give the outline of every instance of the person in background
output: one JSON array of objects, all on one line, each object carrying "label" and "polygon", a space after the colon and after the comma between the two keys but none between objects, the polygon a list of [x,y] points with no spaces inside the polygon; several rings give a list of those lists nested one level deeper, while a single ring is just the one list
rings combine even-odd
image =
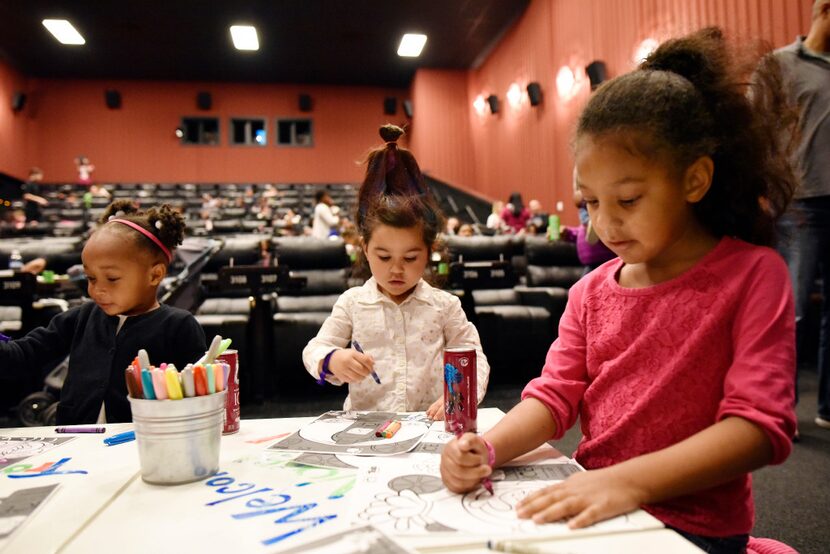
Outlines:
[{"label": "person in background", "polygon": [[320,239],[328,239],[339,222],[339,207],[333,206],[333,202],[328,192],[324,190],[320,190],[315,193],[315,205],[311,232],[311,236]]},{"label": "person in background", "polygon": [[504,227],[504,223],[500,215],[505,205],[503,201],[495,201],[492,205],[492,210],[487,219],[486,224],[487,229],[493,230],[496,234],[502,231]]},{"label": "person in background", "polygon": [[521,193],[515,192],[510,195],[508,203],[501,212],[500,216],[506,227],[511,233],[519,233],[525,229],[527,222],[530,217],[530,213],[523,203]]},{"label": "person in background", "polygon": [[472,225],[467,223],[461,225],[458,231],[458,236],[466,237],[470,237],[475,235],[474,229]]},{"label": "person in background", "polygon": [[39,167],[34,167],[30,169],[27,181],[22,186],[24,204],[24,211],[27,224],[32,224],[36,225],[42,218],[42,213],[41,208],[49,204],[48,200],[41,195],[40,183],[43,178],[43,172]]},{"label": "person in background", "polygon": [[198,359],[207,348],[203,330],[191,313],[160,304],[156,293],[172,260],[172,250],[183,241],[185,220],[166,205],[141,212],[129,200],[119,200],[109,205],[83,250],[82,259],[91,301],[54,316],[47,327],[37,328],[18,340],[0,343],[0,368],[8,376],[25,371],[40,371],[50,362],[70,355],[68,374],[61,390],[57,419],[59,425],[104,422],[131,422],[124,371],[141,349],[146,349],[152,363],[173,363],[180,368]]},{"label": "person in background", "polygon": [[744,553],[754,517],[750,472],[766,465],[783,463],[792,449],[795,350],[793,301],[786,264],[773,248],[777,219],[785,210],[796,184],[777,136],[780,126],[790,123],[775,61],[765,58],[750,96],[740,62],[733,57],[719,28],[709,28],[662,44],[634,71],[606,82],[593,94],[578,121],[574,144],[578,183],[599,238],[620,257],[586,275],[570,289],[567,305],[540,377],[528,383],[520,403],[484,436],[468,433],[444,446],[441,462],[442,480],[453,493],[472,491],[495,467],[562,435],[579,418],[584,433],[574,457],[586,470],[528,495],[517,504],[517,517],[540,523],[567,520],[570,528],[580,528],[641,507],[708,553]]},{"label": "person in background", "polygon": [[531,233],[528,229],[528,234],[544,234],[547,232],[548,220],[548,214],[543,210],[541,202],[535,199],[531,199],[528,204],[529,217],[526,228],[529,229],[532,224],[533,228]]},{"label": "person in background", "polygon": [[800,354],[804,353],[803,340],[808,331],[806,315],[809,307],[811,294],[817,277],[821,276],[821,316],[818,359],[818,407],[815,423],[821,428],[830,429],[830,0],[816,0],[813,6],[811,26],[808,35],[775,52],[774,56],[784,69],[784,77],[791,102],[796,103],[800,112],[798,142],[793,154],[792,162],[801,180],[791,210],[782,220],[783,238],[780,248],[787,260],[795,296],[796,327]]},{"label": "person in background", "polygon": [[461,225],[460,219],[454,216],[451,216],[447,218],[445,226],[445,233],[448,235],[457,235]]},{"label": "person in background", "polygon": [[78,179],[77,181],[79,185],[89,186],[93,183],[92,178],[92,174],[95,169],[95,167],[86,156],[81,155],[74,159],[78,175]]},{"label": "person in background", "polygon": [[404,130],[396,126],[384,125],[379,132],[386,144],[368,152],[365,177],[359,192],[355,222],[360,238],[361,253],[372,275],[363,286],[351,288],[342,294],[316,336],[303,350],[303,362],[308,372],[321,384],[350,385],[344,410],[405,411],[424,411],[432,420],[443,419],[443,353],[445,346],[472,345],[477,353],[477,401],[483,400],[489,377],[489,366],[476,329],[466,318],[458,297],[430,285],[423,278],[442,225],[443,216],[424,180],[414,156],[396,144]]}]

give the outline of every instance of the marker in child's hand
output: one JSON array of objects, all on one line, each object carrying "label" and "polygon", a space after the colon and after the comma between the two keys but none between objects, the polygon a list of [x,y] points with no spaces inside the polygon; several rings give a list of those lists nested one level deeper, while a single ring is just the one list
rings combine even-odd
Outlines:
[{"label": "marker in child's hand", "polygon": [[[484,477],[481,481],[482,486],[492,495],[494,495],[493,485],[492,484],[492,480],[488,477]],[[457,428],[455,432],[456,439],[460,439],[464,436],[464,431],[459,428]]]},{"label": "marker in child's hand", "polygon": [[[353,339],[352,341],[352,345],[355,350],[361,353],[365,353],[357,341]],[[381,381],[378,375],[375,371],[373,368],[370,373],[377,384],[381,384]]]}]

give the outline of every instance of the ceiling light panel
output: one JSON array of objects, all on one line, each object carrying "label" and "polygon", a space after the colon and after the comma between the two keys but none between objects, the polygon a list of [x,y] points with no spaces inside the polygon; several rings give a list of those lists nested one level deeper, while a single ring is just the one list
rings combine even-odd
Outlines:
[{"label": "ceiling light panel", "polygon": [[64,19],[45,19],[41,22],[47,30],[61,43],[65,45],[81,45],[85,44],[85,40],[69,21]]}]

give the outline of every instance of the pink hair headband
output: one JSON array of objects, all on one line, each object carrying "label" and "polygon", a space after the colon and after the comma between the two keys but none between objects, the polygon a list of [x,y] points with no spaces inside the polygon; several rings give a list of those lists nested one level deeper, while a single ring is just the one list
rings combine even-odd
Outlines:
[{"label": "pink hair headband", "polygon": [[117,222],[128,226],[138,231],[155,243],[167,257],[169,264],[172,260],[172,255],[169,249],[153,234],[136,223],[124,219],[114,218],[107,222]]}]

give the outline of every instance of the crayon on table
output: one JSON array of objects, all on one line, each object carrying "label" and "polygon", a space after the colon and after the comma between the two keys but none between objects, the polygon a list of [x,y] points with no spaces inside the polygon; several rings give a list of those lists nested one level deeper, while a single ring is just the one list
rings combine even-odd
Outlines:
[{"label": "crayon on table", "polygon": [[382,435],[385,438],[392,438],[398,431],[401,427],[401,421],[393,421],[387,428],[383,430]]},{"label": "crayon on table", "polygon": [[[352,341],[352,345],[354,349],[361,353],[364,353],[363,349],[357,341],[353,339]],[[381,384],[381,381],[378,375],[374,369],[371,370],[371,375],[377,384]]]},{"label": "crayon on table", "polygon": [[55,428],[55,433],[102,433],[106,432],[106,428],[102,426],[79,426],[77,427],[65,426]]},{"label": "crayon on table", "polygon": [[391,424],[393,420],[389,419],[380,424],[375,430],[375,436],[378,437],[382,437],[383,435],[383,431]]}]

